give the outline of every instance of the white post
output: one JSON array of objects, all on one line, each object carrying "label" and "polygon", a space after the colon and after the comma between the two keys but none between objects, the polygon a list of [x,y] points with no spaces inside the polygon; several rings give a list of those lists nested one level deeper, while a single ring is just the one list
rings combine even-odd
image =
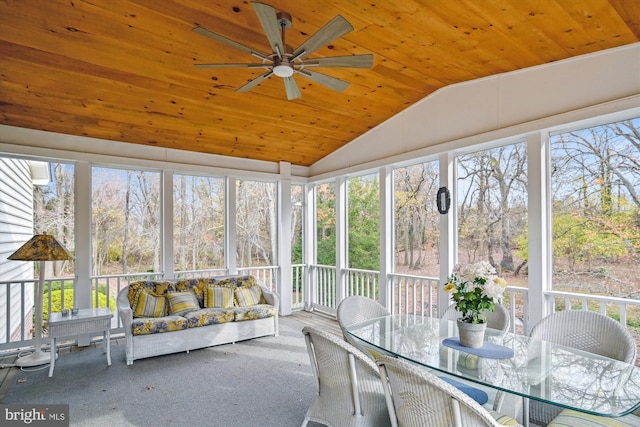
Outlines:
[{"label": "white post", "polygon": [[348,240],[347,205],[347,186],[346,177],[342,176],[335,179],[336,215],[336,290],[335,301],[336,307],[346,296],[346,285],[344,268],[347,268]]},{"label": "white post", "polygon": [[380,264],[379,293],[378,298],[379,302],[392,312],[392,297],[393,285],[389,279],[389,275],[393,272],[394,264],[394,260],[393,256],[394,252],[394,207],[393,168],[388,166],[380,168],[379,174],[380,190]]},{"label": "white post", "polygon": [[548,137],[540,132],[527,135],[528,177],[528,249],[529,253],[528,266],[540,266],[528,269],[528,305],[524,322],[525,329],[524,333],[528,334],[532,326],[548,314],[545,305],[544,291],[551,287],[551,253],[548,248],[551,243],[552,223],[550,209],[547,201],[550,196],[547,161],[548,157]]},{"label": "white post", "polygon": [[[91,164],[86,161],[78,161],[75,167],[75,184],[76,194],[75,215],[76,230],[75,235],[75,264],[77,281],[74,291],[74,307],[79,308],[92,308],[92,289],[91,276],[92,256],[91,243],[92,239],[91,226],[92,188],[92,171]],[[77,336],[77,346],[88,346],[91,342],[91,338],[90,334],[86,334]]]},{"label": "white post", "polygon": [[277,287],[280,298],[280,315],[291,315],[292,299],[292,274],[291,251],[291,182],[291,164],[286,162],[280,162],[279,197],[279,207],[278,212],[279,223],[278,256],[278,263],[280,266],[280,272]]}]

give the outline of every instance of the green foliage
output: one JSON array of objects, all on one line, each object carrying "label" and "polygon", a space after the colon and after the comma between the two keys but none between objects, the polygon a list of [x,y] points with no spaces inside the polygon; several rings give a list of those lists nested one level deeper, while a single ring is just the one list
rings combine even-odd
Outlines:
[{"label": "green foliage", "polygon": [[317,263],[324,265],[335,265],[336,252],[335,251],[336,242],[335,237],[335,222],[336,218],[335,195],[334,186],[330,184],[316,186],[316,211],[317,227],[316,238]]},{"label": "green foliage", "polygon": [[485,310],[494,311],[495,307],[493,300],[487,297],[483,292],[482,287],[476,287],[469,290],[462,290],[459,292],[452,294],[452,298],[455,303],[458,310],[463,313],[469,313],[468,317],[463,315],[463,319],[470,318],[470,323],[482,323],[482,321],[479,313]]},{"label": "green foliage", "polygon": [[379,228],[380,223],[379,206],[379,184],[377,175],[354,178],[349,180],[348,203],[349,249],[349,267],[370,270],[379,270],[379,243],[380,239]]},{"label": "green foliage", "polygon": [[[51,312],[60,312],[62,309],[62,292],[59,286],[57,290],[52,285],[51,298]],[[64,308],[70,309],[73,308],[74,300],[74,294],[73,285],[65,285],[64,298]],[[43,321],[48,321],[48,313],[49,293],[45,292],[44,296],[43,311]],[[107,295],[101,290],[98,294],[98,307],[107,307]],[[111,298],[108,302],[108,306],[113,312],[116,307],[116,302],[114,298]],[[92,297],[92,304],[95,300],[96,294],[94,290]]]},{"label": "green foliage", "polygon": [[317,242],[317,262],[322,265],[327,265],[331,266],[335,265],[336,255],[336,248],[335,233],[331,233],[329,236],[325,236],[321,239],[319,238]]},{"label": "green foliage", "polygon": [[578,213],[560,213],[554,216],[553,227],[553,257],[563,257],[568,260],[571,267],[577,262],[589,261],[595,258],[604,258],[610,260],[628,253],[628,249],[623,239],[611,232],[611,228],[604,225],[601,220],[595,221]]}]

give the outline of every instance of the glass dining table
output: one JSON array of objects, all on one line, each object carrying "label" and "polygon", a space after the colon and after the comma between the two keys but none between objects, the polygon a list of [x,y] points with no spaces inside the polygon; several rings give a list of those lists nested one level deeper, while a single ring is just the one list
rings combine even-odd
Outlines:
[{"label": "glass dining table", "polygon": [[457,335],[457,322],[413,315],[389,315],[352,325],[345,330],[362,343],[363,347],[375,352],[401,358],[461,379],[526,398],[554,404],[562,407],[607,417],[620,417],[640,408],[640,367],[594,354],[513,333],[487,329],[483,349],[473,350],[451,344]]}]

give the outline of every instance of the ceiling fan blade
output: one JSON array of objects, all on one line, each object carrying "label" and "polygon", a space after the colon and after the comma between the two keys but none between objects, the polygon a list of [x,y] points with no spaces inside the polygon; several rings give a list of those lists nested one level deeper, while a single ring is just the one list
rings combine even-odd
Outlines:
[{"label": "ceiling fan blade", "polygon": [[223,43],[238,49],[249,53],[262,59],[269,60],[269,58],[265,55],[255,51],[252,49],[240,43],[239,43],[201,27],[196,27],[191,30],[196,33]]},{"label": "ceiling fan blade", "polygon": [[299,70],[298,69],[297,73],[338,92],[341,92],[348,87],[350,83],[341,80],[324,74],[312,71],[307,69]]},{"label": "ceiling fan blade", "polygon": [[302,96],[300,92],[297,84],[295,80],[292,76],[291,76],[283,78],[288,100],[291,100],[299,98]]},{"label": "ceiling fan blade", "polygon": [[253,7],[256,14],[268,39],[268,40],[273,52],[277,54],[280,59],[284,53],[282,38],[280,32],[281,30],[276,13],[274,8],[268,5],[256,2],[252,2]]},{"label": "ceiling fan blade", "polygon": [[268,68],[266,69],[272,68],[270,64],[246,63],[214,63],[212,64],[194,64],[196,67],[205,69],[208,68],[230,68],[234,67],[243,68]]},{"label": "ceiling fan blade", "polygon": [[351,31],[355,28],[343,17],[338,15],[330,21],[308,39],[293,52],[293,58],[299,58],[309,54],[323,46]]},{"label": "ceiling fan blade", "polygon": [[272,75],[274,71],[269,71],[265,73],[250,81],[246,84],[236,90],[236,92],[246,92],[250,90]]},{"label": "ceiling fan blade", "polygon": [[358,68],[371,68],[373,64],[373,54],[364,54],[362,55],[339,56],[333,57],[328,57],[309,60],[304,61],[304,66],[333,67]]}]

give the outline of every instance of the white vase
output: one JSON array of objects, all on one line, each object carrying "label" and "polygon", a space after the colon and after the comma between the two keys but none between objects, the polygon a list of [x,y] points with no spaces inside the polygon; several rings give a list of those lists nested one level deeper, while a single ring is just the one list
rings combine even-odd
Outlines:
[{"label": "white vase", "polygon": [[470,323],[464,322],[459,319],[458,318],[457,323],[458,328],[460,344],[463,346],[473,348],[479,348],[483,346],[484,342],[484,337],[487,326],[486,322],[484,323]]}]

